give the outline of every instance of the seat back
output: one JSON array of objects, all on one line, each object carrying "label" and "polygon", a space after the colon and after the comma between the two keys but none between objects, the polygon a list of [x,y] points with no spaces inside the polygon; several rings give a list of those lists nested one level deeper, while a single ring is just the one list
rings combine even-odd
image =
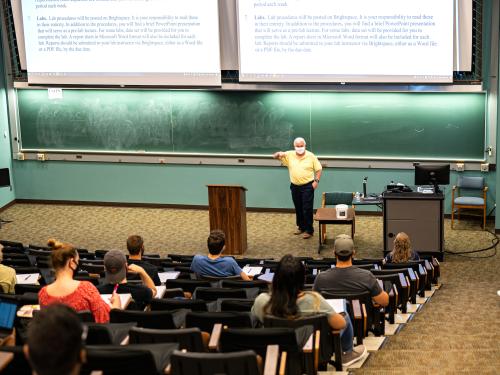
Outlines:
[{"label": "seat back", "polygon": [[0,240],[0,244],[6,247],[19,248],[24,249],[24,247],[22,243],[13,241],[4,240]]},{"label": "seat back", "polygon": [[152,345],[129,345],[125,346],[119,345],[90,345],[86,347],[87,353],[87,361],[82,366],[80,374],[90,374],[91,371],[100,370],[103,374],[110,375],[136,374],[147,375],[156,375],[164,372],[158,368],[158,364],[163,365],[164,359],[159,363],[155,358],[154,351],[161,350],[163,345],[165,352],[164,356],[169,356],[178,345],[170,344],[154,344],[156,347]]},{"label": "seat back", "polygon": [[94,323],[95,321],[95,319],[91,311],[89,310],[83,310],[76,312],[83,323]]},{"label": "seat back", "polygon": [[223,374],[260,375],[257,363],[255,351],[247,350],[231,353],[184,353],[180,351],[174,351],[171,357],[171,375],[202,375]]},{"label": "seat back", "polygon": [[172,311],[140,311],[126,310],[112,309],[110,312],[110,323],[119,323],[136,322],[138,327],[161,329],[175,329],[177,326],[174,321],[174,316]]},{"label": "seat back", "polygon": [[220,301],[220,311],[227,312],[227,311],[231,311],[250,312],[254,302],[253,300],[245,299],[224,299]]},{"label": "seat back", "polygon": [[160,329],[151,329],[136,327],[130,329],[129,334],[129,344],[136,344],[159,343],[178,343],[180,350],[186,350],[190,352],[202,352],[206,351],[203,342],[201,332],[199,328],[189,328],[168,330]]},{"label": "seat back", "polygon": [[232,288],[236,289],[245,288],[260,288],[258,289],[262,291],[266,291],[269,289],[269,285],[266,281],[260,280],[253,280],[247,281],[243,280],[239,281],[233,280],[222,280],[221,283],[221,287],[226,288]]},{"label": "seat back", "polygon": [[278,345],[280,352],[287,351],[287,374],[300,374],[304,373],[305,366],[305,359],[302,353],[302,347],[313,332],[313,326],[305,326],[295,329],[287,327],[277,328],[266,328],[254,329],[242,328],[224,329],[221,333],[219,344],[219,348],[221,352],[232,352],[246,350],[253,350],[265,359],[267,345]]},{"label": "seat back", "polygon": [[197,287],[194,294],[197,299],[201,299],[207,301],[215,301],[220,298],[247,298],[247,293],[245,289],[222,288],[206,287]]},{"label": "seat back", "polygon": [[349,206],[352,206],[353,194],[352,192],[323,192],[322,201],[322,207],[331,206],[339,204],[345,204]]},{"label": "seat back", "polygon": [[131,328],[136,326],[136,322],[131,322],[129,323],[109,323],[105,324],[95,323],[86,323],[85,325],[87,328],[87,336],[85,341],[87,345],[120,345],[127,336]]},{"label": "seat back", "polygon": [[457,186],[462,189],[473,190],[481,190],[483,189],[485,185],[484,181],[484,177],[478,176],[480,177],[466,176],[459,175],[458,178],[457,182]]},{"label": "seat back", "polygon": [[168,289],[175,288],[181,288],[183,291],[193,293],[196,288],[201,287],[211,287],[211,283],[209,281],[203,280],[178,279],[169,279],[166,281],[166,285]]},{"label": "seat back", "polygon": [[250,314],[245,312],[188,312],[186,316],[185,325],[186,328],[196,327],[205,332],[211,332],[213,328],[214,324],[220,323],[221,324],[233,328],[248,328],[252,327],[252,319]]},{"label": "seat back", "polygon": [[15,287],[15,294],[20,295],[27,293],[38,293],[42,287],[41,285],[29,284],[16,284]]},{"label": "seat back", "polygon": [[0,346],[0,352],[6,352],[13,353],[14,357],[12,361],[1,371],[2,375],[32,375],[31,367],[29,363],[24,354],[22,346]]},{"label": "seat back", "polygon": [[182,308],[189,309],[192,311],[208,311],[207,305],[206,301],[198,299],[186,299],[170,298],[158,299],[154,298],[151,302],[150,306],[152,311],[166,311],[176,310]]},{"label": "seat back", "polygon": [[332,329],[328,321],[328,318],[326,314],[316,314],[314,315],[301,317],[297,319],[292,319],[280,318],[272,316],[265,316],[264,321],[264,327],[268,328],[281,327],[286,327],[295,328],[309,325],[313,327],[314,331],[320,331],[320,344],[319,348],[320,352],[320,363],[327,363],[332,357],[334,350],[334,344],[332,332]]}]

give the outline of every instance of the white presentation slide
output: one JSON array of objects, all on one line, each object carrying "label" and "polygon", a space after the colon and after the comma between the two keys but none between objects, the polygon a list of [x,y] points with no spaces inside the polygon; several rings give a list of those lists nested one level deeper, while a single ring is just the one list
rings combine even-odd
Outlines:
[{"label": "white presentation slide", "polygon": [[379,0],[238,0],[239,55],[240,63],[240,81],[255,82],[392,82],[410,83],[453,82],[454,0]]},{"label": "white presentation slide", "polygon": [[22,8],[28,76],[28,83],[43,83],[145,85],[175,85],[216,86],[221,85],[219,35],[218,0],[22,0]]}]

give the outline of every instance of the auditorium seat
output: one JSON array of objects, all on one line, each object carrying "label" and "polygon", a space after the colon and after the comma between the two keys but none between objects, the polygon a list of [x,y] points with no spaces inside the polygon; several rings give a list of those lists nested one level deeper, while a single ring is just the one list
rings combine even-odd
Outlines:
[{"label": "auditorium seat", "polygon": [[186,350],[190,352],[206,352],[208,349],[208,340],[209,336],[207,333],[204,338],[201,331],[199,328],[167,329],[152,329],[137,327],[132,327],[129,332],[129,343],[132,344],[167,343],[179,343],[179,350]]},{"label": "auditorium seat", "polygon": [[156,375],[165,374],[165,370],[170,362],[170,357],[174,350],[178,348],[178,344],[174,343],[163,343],[161,344],[138,344],[122,346],[123,345],[92,345],[86,346],[86,361],[82,366],[80,374],[89,374],[90,371],[97,370],[101,370],[106,375],[140,374],[143,375]]},{"label": "auditorium seat", "polygon": [[315,369],[326,370],[327,364],[332,362],[331,359],[333,354],[335,353],[335,361],[332,363],[337,371],[342,371],[342,351],[340,335],[340,331],[332,329],[330,325],[326,314],[316,314],[295,319],[279,318],[271,316],[266,316],[264,319],[264,327],[268,328],[279,327],[284,327],[295,328],[309,325],[313,326],[314,332],[320,332],[320,337],[319,342],[313,341],[313,351],[318,351],[318,363],[315,363]]},{"label": "auditorium seat", "polygon": [[265,359],[268,345],[279,345],[279,352],[286,352],[286,362],[287,374],[294,375],[305,374],[315,374],[313,345],[314,337],[314,331],[312,326],[308,325],[297,328],[261,328],[257,329],[239,328],[228,328],[222,329],[218,347],[220,352],[227,353],[248,350],[252,350]]},{"label": "auditorium seat", "polygon": [[130,330],[137,325],[135,322],[130,322],[126,323],[108,323],[104,324],[98,323],[84,323],[87,328],[87,335],[85,341],[86,345],[121,345],[128,336]]},{"label": "auditorium seat", "polygon": [[180,309],[188,309],[192,311],[208,311],[207,302],[203,300],[199,299],[172,298],[167,298],[157,299],[156,298],[152,300],[150,305],[151,311],[170,311]]},{"label": "auditorium seat", "polygon": [[187,312],[185,319],[185,328],[191,328],[195,327],[200,329],[201,331],[211,333],[215,324],[221,324],[225,326],[237,328],[250,328],[254,326],[253,320],[251,314],[246,312]]},{"label": "auditorium seat", "polygon": [[175,351],[171,357],[171,375],[205,375],[228,374],[251,375],[275,375],[278,367],[279,353],[278,347],[274,346],[269,346],[267,351],[266,360],[263,372],[259,368],[259,363],[258,358],[255,352],[251,350],[241,351],[230,353],[198,353]]},{"label": "auditorium seat", "polygon": [[[193,294],[193,298],[199,299],[207,301],[215,301],[220,298],[245,298],[254,299],[258,293],[258,289],[256,290],[245,288],[236,289],[232,288],[205,287],[204,287],[199,287],[195,289]],[[250,295],[252,291],[254,292],[253,295]]]},{"label": "auditorium seat", "polygon": [[173,329],[181,327],[184,322],[185,316],[188,310],[166,311],[134,311],[128,310],[112,309],[110,312],[110,323],[119,323],[136,322],[138,327],[158,329]]}]

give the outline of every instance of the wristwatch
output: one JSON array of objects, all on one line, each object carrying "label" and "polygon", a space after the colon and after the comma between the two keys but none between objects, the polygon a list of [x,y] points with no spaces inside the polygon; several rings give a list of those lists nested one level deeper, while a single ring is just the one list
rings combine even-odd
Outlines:
[{"label": "wristwatch", "polygon": [[320,181],[320,180],[316,178],[313,180],[317,183],[321,182]]}]

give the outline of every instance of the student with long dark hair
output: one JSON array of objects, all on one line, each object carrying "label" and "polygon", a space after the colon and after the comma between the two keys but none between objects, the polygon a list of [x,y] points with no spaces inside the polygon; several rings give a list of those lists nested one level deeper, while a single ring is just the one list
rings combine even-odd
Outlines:
[{"label": "student with long dark hair", "polygon": [[262,293],[256,299],[252,308],[252,312],[259,321],[263,322],[265,315],[271,315],[277,317],[291,319],[295,319],[305,315],[324,313],[328,315],[328,319],[331,327],[336,330],[342,330],[341,335],[342,349],[344,353],[342,361],[343,365],[347,366],[359,360],[365,351],[361,344],[353,351],[353,331],[352,324],[348,315],[338,314],[319,293],[310,291],[304,291],[305,275],[305,267],[299,260],[291,255],[285,255],[280,261],[276,269],[273,279],[271,293]]}]

